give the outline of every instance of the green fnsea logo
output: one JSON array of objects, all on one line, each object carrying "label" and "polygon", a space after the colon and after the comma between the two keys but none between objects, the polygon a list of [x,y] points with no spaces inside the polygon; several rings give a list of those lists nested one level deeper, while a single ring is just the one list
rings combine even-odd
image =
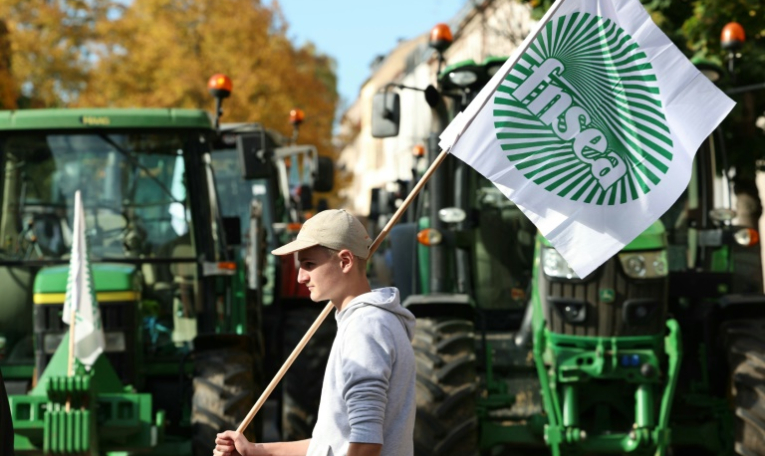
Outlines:
[{"label": "green fnsea logo", "polygon": [[660,97],[658,83],[651,64],[634,39],[611,20],[589,14],[573,13],[548,22],[499,87],[494,97],[494,121],[498,139],[509,160],[528,179],[548,191],[573,201],[599,205],[623,204],[639,199],[659,184],[671,165],[673,144]]}]

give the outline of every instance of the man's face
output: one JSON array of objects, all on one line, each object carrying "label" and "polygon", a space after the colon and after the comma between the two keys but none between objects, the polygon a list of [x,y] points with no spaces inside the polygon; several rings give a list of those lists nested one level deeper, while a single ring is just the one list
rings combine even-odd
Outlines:
[{"label": "man's face", "polygon": [[343,272],[340,258],[322,247],[317,246],[301,251],[297,253],[300,267],[298,274],[298,282],[306,285],[310,293],[311,300],[315,302],[330,300],[336,295],[342,284],[343,278]]}]

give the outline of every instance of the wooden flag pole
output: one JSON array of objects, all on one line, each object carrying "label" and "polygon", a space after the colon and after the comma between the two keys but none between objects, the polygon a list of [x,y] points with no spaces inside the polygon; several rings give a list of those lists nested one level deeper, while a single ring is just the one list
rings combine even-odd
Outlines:
[{"label": "wooden flag pole", "polygon": [[[247,427],[286,373],[305,346],[329,314],[334,309],[334,304],[330,302],[322,311],[276,374],[237,429],[237,432],[242,433]],[[435,171],[441,164],[448,154],[448,150],[443,150],[436,158],[413,189],[382,230],[369,249],[368,259],[373,255],[393,227],[400,219],[404,212],[411,204]]]}]

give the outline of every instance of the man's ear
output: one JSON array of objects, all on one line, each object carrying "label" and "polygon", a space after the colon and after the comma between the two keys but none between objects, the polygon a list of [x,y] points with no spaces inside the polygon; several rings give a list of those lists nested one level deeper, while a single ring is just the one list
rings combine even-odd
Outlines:
[{"label": "man's ear", "polygon": [[355,259],[353,253],[346,249],[338,251],[338,256],[340,260],[343,272],[349,272],[352,268],[356,260]]}]

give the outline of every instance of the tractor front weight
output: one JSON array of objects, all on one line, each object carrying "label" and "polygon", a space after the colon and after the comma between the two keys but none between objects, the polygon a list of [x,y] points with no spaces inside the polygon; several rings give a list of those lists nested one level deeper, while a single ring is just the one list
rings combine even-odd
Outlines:
[{"label": "tractor front weight", "polygon": [[[540,325],[535,332],[534,358],[541,379],[543,401],[548,419],[544,432],[545,441],[555,456],[597,453],[649,455],[664,455],[670,443],[669,416],[678,376],[682,352],[680,328],[675,320],[667,320],[667,335],[620,337],[586,337],[557,334]],[[613,432],[615,422],[622,424],[622,432]]]}]

